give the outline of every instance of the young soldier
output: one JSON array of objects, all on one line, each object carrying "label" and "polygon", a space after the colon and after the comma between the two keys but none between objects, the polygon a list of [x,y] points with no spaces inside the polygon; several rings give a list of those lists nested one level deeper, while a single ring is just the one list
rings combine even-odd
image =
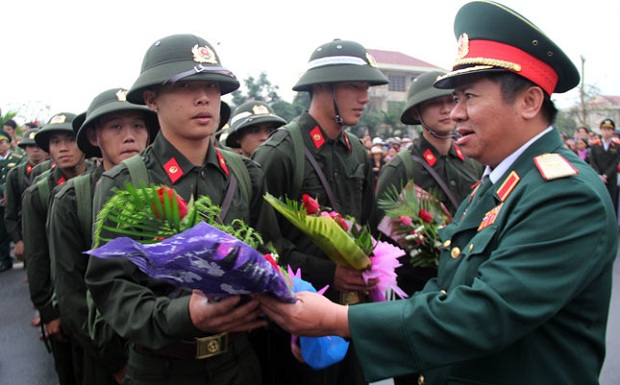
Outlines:
[{"label": "young soldier", "polygon": [[[483,169],[482,165],[470,158],[465,157],[460,147],[454,145],[454,131],[456,124],[449,118],[454,103],[451,89],[436,89],[433,84],[437,77],[446,73],[438,71],[432,71],[416,77],[409,90],[407,104],[401,115],[401,121],[406,124],[420,124],[423,129],[421,137],[414,144],[387,163],[381,170],[377,184],[377,200],[385,197],[386,192],[401,188],[411,180],[418,186],[438,197],[453,216],[461,201],[470,193],[474,184],[480,179]],[[402,267],[397,270],[399,286],[409,294],[422,289],[426,281],[436,275],[437,270],[433,268],[416,268],[411,265],[409,256],[402,258]]]},{"label": "young soldier", "polygon": [[88,307],[84,277],[89,259],[83,252],[91,248],[92,208],[95,186],[102,173],[126,159],[143,151],[159,130],[156,115],[145,106],[132,104],[126,101],[127,89],[115,88],[103,92],[93,99],[86,113],[80,114],[72,122],[74,130],[78,132],[77,145],[87,158],[101,158],[101,164],[94,170],[69,180],[55,196],[49,215],[48,226],[50,245],[50,255],[56,270],[54,285],[59,311],[63,320],[63,328],[84,353],[83,358],[82,383],[96,385],[121,384],[126,370],[127,357],[123,339],[114,338],[104,343],[92,340],[88,328]]},{"label": "young soldier", "polygon": [[604,119],[600,124],[601,140],[597,140],[591,143],[590,164],[599,175],[605,185],[614,205],[617,214],[618,211],[618,195],[617,172],[617,168],[620,158],[620,144],[613,140],[614,136],[615,124],[613,120],[609,119]]},{"label": "young soldier", "polygon": [[[272,239],[271,232],[277,230],[274,213],[263,198],[265,191],[264,173],[251,159],[213,147],[212,138],[220,123],[221,96],[238,89],[239,83],[233,74],[222,66],[212,46],[200,37],[182,34],[165,37],[154,43],[146,52],[140,75],[128,93],[127,100],[137,104],[144,104],[157,113],[161,129],[153,144],[138,158],[146,169],[148,180],[144,183],[171,186],[185,200],[206,194],[217,204],[223,205],[225,197],[234,198],[222,216],[225,224],[239,218],[259,231],[267,240]],[[205,297],[150,278],[127,259],[99,259],[91,256],[85,280],[101,316],[118,334],[129,340],[129,370],[125,379],[133,384],[260,384],[261,372],[257,357],[248,340],[246,332],[265,325],[265,320],[259,320],[258,304],[254,299],[240,305],[240,297],[236,296],[217,302],[209,302]],[[132,180],[127,165],[122,164],[102,174],[97,186],[94,201],[95,211],[99,211],[115,188],[122,188]],[[112,237],[104,232],[103,237]]]},{"label": "young soldier", "polygon": [[[388,80],[378,69],[374,60],[363,46],[353,41],[335,40],[319,47],[312,53],[307,69],[292,90],[310,92],[311,102],[309,110],[276,132],[254,152],[253,157],[262,167],[265,172],[269,192],[278,197],[284,196],[299,201],[304,193],[316,198],[321,205],[328,206],[343,215],[353,216],[361,224],[366,224],[374,215],[375,199],[374,190],[375,184],[367,152],[358,138],[344,131],[344,127],[357,125],[369,99],[368,92],[370,86],[387,84]],[[305,254],[292,253],[289,258],[281,258],[282,265],[301,269],[304,278],[318,288],[331,285],[325,296],[336,302],[351,304],[365,301],[364,291],[369,290],[376,282],[365,283],[360,272],[335,264],[305,235],[281,218],[280,226],[284,237]],[[355,384],[364,383],[352,346],[343,362],[316,371],[294,359],[290,351],[290,336],[274,334],[271,373],[273,377],[270,383],[325,384]]]},{"label": "young soldier", "polygon": [[51,344],[59,380],[62,385],[75,383],[80,374],[73,371],[81,368],[79,361],[73,362],[81,357],[81,353],[72,354],[72,348],[67,336],[62,327],[62,323],[53,293],[53,267],[50,259],[48,239],[46,229],[49,205],[58,186],[92,168],[92,164],[86,162],[84,155],[77,146],[72,125],[75,114],[69,113],[57,113],[35,136],[35,141],[40,148],[49,153],[57,164],[55,168],[40,175],[31,186],[26,189],[22,201],[22,230],[25,256],[28,262],[26,266],[31,300],[39,312],[45,328],[46,335]]},{"label": "young soldier", "polygon": [[22,197],[23,193],[31,184],[33,180],[32,175],[33,168],[48,159],[49,155],[36,144],[34,137],[39,130],[38,128],[32,128],[25,132],[18,146],[25,150],[27,157],[27,161],[23,162],[8,173],[5,189],[5,224],[11,240],[14,244],[14,254],[16,259],[24,260],[24,248],[22,238]]},{"label": "young soldier", "polygon": [[23,160],[21,156],[11,151],[11,145],[12,137],[5,131],[0,129],[0,272],[6,271],[12,268],[13,262],[10,253],[10,244],[11,240],[4,221],[5,209],[5,188],[7,176],[10,170],[20,164]]},{"label": "young soldier", "polygon": [[441,230],[443,245],[437,278],[429,281],[422,291],[405,300],[343,307],[312,293],[299,293],[297,303],[281,305],[261,295],[267,314],[298,335],[336,334],[353,339],[367,378],[372,381],[403,374],[418,373],[421,384],[597,384],[605,353],[605,335],[612,284],[613,267],[618,245],[617,224],[609,195],[595,171],[562,145],[560,134],[552,127],[557,111],[551,99],[552,92],[567,92],[579,83],[579,71],[561,49],[532,23],[514,11],[494,2],[476,1],[464,5],[457,13],[454,30],[459,39],[459,51],[453,70],[434,84],[440,88],[454,88],[456,104],[451,114],[461,136],[456,142],[466,155],[488,166],[482,185],[459,208],[452,223]]},{"label": "young soldier", "polygon": [[231,127],[230,132],[226,138],[225,145],[232,149],[238,149],[242,155],[249,157],[259,145],[266,141],[271,133],[280,126],[286,124],[286,120],[277,115],[268,104],[260,101],[251,101],[243,104],[236,108],[234,112],[230,123]]}]

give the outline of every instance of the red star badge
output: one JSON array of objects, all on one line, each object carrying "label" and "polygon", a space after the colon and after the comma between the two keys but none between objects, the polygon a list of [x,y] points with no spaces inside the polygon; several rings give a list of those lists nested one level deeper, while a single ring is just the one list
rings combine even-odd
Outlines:
[{"label": "red star badge", "polygon": [[310,131],[310,135],[312,140],[314,144],[317,149],[320,149],[325,142],[325,141],[319,127],[317,126],[312,130]]},{"label": "red star badge", "polygon": [[175,158],[171,158],[170,160],[163,165],[164,170],[168,176],[172,183],[174,183],[183,176],[183,172]]}]

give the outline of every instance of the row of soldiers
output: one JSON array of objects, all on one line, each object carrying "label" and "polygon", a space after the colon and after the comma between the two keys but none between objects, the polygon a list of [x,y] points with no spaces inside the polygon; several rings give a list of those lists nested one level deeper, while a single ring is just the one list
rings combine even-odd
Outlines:
[{"label": "row of soldiers", "polygon": [[[557,112],[549,95],[573,88],[580,79],[575,67],[557,46],[517,13],[493,2],[475,1],[463,7],[455,24],[460,40],[459,60],[452,72],[421,76],[413,85],[401,121],[424,127],[422,140],[387,164],[375,183],[366,149],[345,127],[357,125],[369,98],[369,88],[389,83],[365,48],[354,41],[334,40],[313,50],[306,70],[292,89],[310,94],[310,109],[275,131],[253,151],[245,150],[241,140],[225,141],[243,154],[231,152],[212,138],[226,121],[227,109],[221,97],[239,88],[239,81],[222,64],[212,45],[196,35],[171,35],[158,40],[147,49],[139,76],[127,93],[115,88],[96,97],[84,114],[57,113],[33,138],[56,161],[56,167],[41,175],[22,195],[22,224],[30,292],[51,342],[61,384],[365,384],[367,380],[394,376],[397,383],[446,383],[451,380],[470,383],[594,383],[602,364],[610,282],[610,266],[617,249],[616,229],[609,231],[611,201],[602,197],[603,186],[590,168],[562,147],[558,132],[551,126]],[[302,270],[303,278],[318,288],[330,285],[323,298],[301,293],[296,304],[279,304],[267,296],[230,297],[217,301],[147,276],[127,258],[87,258],[83,252],[93,247],[92,221],[112,195],[128,183],[171,186],[184,199],[206,195],[222,207],[221,222],[228,224],[240,219],[255,229],[278,250],[280,265]],[[335,263],[306,236],[275,213],[263,198],[266,193],[298,201],[306,193],[318,202],[375,229],[381,215],[377,207],[377,194],[390,185],[399,187],[412,178],[423,188],[434,185],[455,221],[443,229],[439,276],[421,288],[424,278],[406,262],[400,283],[412,283],[407,292],[421,291],[405,301],[369,305],[368,292],[377,286],[377,279],[364,280],[362,272]],[[327,330],[353,339],[344,360],[321,370],[310,369],[286,329],[312,335]],[[575,206],[597,219],[585,226],[574,219],[574,210],[559,211],[585,200],[589,204]],[[242,116],[233,113],[232,125],[264,115],[256,104]],[[487,165],[485,182],[470,194],[471,184],[480,177],[482,166],[465,157],[465,152]],[[113,239],[112,222],[105,222],[98,239]],[[456,120],[458,124],[460,150],[452,138]]]},{"label": "row of soldiers", "polygon": [[[360,272],[336,265],[305,236],[274,214],[262,198],[265,192],[295,198],[308,193],[324,205],[369,224],[378,222],[375,193],[376,182],[361,141],[343,128],[357,124],[368,98],[368,87],[388,83],[365,48],[353,41],[335,40],[319,47],[311,56],[309,68],[293,89],[312,93],[311,108],[289,124],[264,102],[250,101],[236,108],[229,123],[230,107],[218,98],[240,86],[233,74],[220,68],[219,58],[208,42],[194,35],[173,35],[157,41],[146,54],[141,75],[130,91],[120,88],[108,89],[93,99],[87,111],[78,115],[68,112],[56,113],[42,129],[26,133],[26,137],[52,157],[55,166],[36,178],[33,184],[19,193],[30,296],[40,314],[61,384],[115,384],[131,378],[136,383],[181,383],[179,378],[213,378],[213,383],[263,383],[366,384],[352,348],[342,363],[317,371],[299,361],[291,351],[289,334],[273,324],[266,325],[256,319],[256,302],[240,306],[231,299],[217,304],[206,303],[202,297],[186,292],[177,298],[169,297],[174,288],[146,277],[128,261],[90,260],[82,253],[92,247],[92,221],[115,188],[122,188],[127,181],[171,185],[184,199],[206,193],[216,202],[224,202],[239,158],[250,175],[249,197],[244,186],[235,187],[233,204],[221,216],[227,223],[240,218],[251,224],[278,247],[282,264],[302,269],[305,278],[317,287],[330,286],[325,295],[335,302],[351,304],[369,301],[366,294],[377,282],[364,282]],[[432,83],[442,73],[433,72],[420,76],[411,87],[402,122],[424,126],[423,139],[406,154],[415,164],[411,168],[402,164],[404,158],[395,159],[380,180],[379,191],[384,192],[391,186],[402,186],[413,177],[422,188],[441,188],[439,196],[452,212],[480,176],[483,167],[464,156],[454,144],[449,113],[453,104],[450,90],[434,90]],[[437,272],[433,269],[417,270],[405,261],[400,284],[412,293]],[[296,164],[294,140],[302,141],[307,150],[302,164]],[[170,113],[168,103],[187,99],[187,111]],[[225,362],[248,366],[246,371],[217,369]],[[215,345],[219,347],[198,361],[195,352]],[[176,65],[155,75],[152,68],[163,67],[167,59]],[[131,175],[137,161],[147,173]],[[333,60],[348,71],[335,70]],[[294,139],[290,131],[298,131],[300,138]],[[252,333],[234,333],[251,329]]]}]

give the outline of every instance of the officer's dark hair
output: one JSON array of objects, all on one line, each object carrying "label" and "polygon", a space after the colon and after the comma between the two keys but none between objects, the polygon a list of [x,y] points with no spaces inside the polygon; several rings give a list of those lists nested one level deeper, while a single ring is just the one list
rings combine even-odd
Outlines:
[{"label": "officer's dark hair", "polygon": [[17,126],[16,122],[12,119],[7,119],[3,124],[3,126],[8,126],[16,130]]},{"label": "officer's dark hair", "polygon": [[[514,73],[508,71],[488,72],[488,79],[500,85],[501,92],[504,102],[508,103],[512,103],[519,94],[529,87],[540,87],[531,81]],[[550,125],[554,124],[558,111],[549,95],[543,90],[544,98],[541,111],[547,122]]]}]

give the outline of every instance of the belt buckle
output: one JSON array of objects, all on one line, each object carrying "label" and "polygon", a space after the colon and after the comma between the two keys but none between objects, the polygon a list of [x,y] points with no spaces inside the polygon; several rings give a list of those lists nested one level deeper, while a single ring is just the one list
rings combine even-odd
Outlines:
[{"label": "belt buckle", "polygon": [[200,338],[195,338],[196,342],[196,359],[205,359],[222,354],[226,352],[228,347],[228,333],[224,332],[219,334]]},{"label": "belt buckle", "polygon": [[358,291],[348,291],[346,292],[340,292],[340,303],[343,305],[349,305],[356,304],[362,302]]}]

